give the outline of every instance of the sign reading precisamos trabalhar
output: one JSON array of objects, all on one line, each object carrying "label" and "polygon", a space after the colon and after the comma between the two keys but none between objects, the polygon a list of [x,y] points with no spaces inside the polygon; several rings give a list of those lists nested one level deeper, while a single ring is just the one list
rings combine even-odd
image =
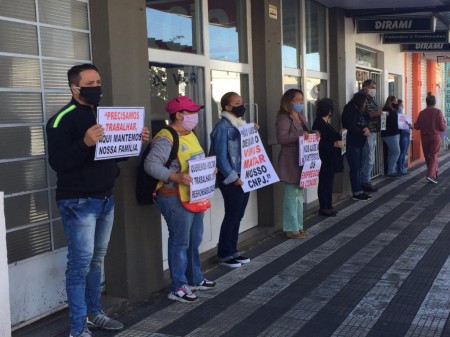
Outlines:
[{"label": "sign reading precisamos trabalhar", "polygon": [[189,174],[192,178],[192,182],[190,185],[190,202],[198,201],[211,198],[214,193],[215,189],[216,173],[215,174],[216,165],[216,156],[212,156],[204,158],[195,160],[189,160]]},{"label": "sign reading precisamos trabalhar", "polygon": [[144,121],[145,111],[143,107],[128,108],[114,107],[97,107],[97,122],[103,126],[104,130],[104,136],[96,143],[95,160],[135,156],[140,154],[142,143],[142,137],[141,133],[144,126]]},{"label": "sign reading precisamos trabalhar", "polygon": [[241,137],[241,168],[240,177],[244,184],[242,186],[244,192],[252,191],[279,181],[279,179],[269,159],[261,141],[259,134],[253,122],[237,128],[239,129]]}]

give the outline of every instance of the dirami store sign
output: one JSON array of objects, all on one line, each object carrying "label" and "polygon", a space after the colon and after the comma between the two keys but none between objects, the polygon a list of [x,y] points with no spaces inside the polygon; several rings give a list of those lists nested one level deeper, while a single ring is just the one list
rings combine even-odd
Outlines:
[{"label": "dirami store sign", "polygon": [[386,18],[358,18],[356,23],[357,25],[357,33],[369,33],[392,32],[434,32],[436,24],[436,18],[429,16],[431,17],[420,17]]},{"label": "dirami store sign", "polygon": [[425,51],[450,51],[450,43],[415,43],[413,44],[402,44],[402,51],[404,52]]}]

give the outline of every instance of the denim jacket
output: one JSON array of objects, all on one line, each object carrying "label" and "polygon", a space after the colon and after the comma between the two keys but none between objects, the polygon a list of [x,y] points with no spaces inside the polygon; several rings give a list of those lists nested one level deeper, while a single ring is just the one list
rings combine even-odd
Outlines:
[{"label": "denim jacket", "polygon": [[209,155],[211,156],[215,155],[218,169],[225,178],[223,182],[226,186],[227,185],[237,180],[239,177],[241,169],[241,144],[240,133],[237,128],[233,126],[231,122],[226,117],[222,117],[218,123],[215,126],[210,136],[211,140],[211,146]]}]

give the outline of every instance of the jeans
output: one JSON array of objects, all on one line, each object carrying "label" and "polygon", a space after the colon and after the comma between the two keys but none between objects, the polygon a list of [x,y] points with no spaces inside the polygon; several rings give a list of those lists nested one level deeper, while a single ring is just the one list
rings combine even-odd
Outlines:
[{"label": "jeans", "polygon": [[362,178],[362,183],[371,183],[372,171],[375,161],[375,152],[377,141],[377,137],[378,133],[372,133],[367,137],[367,141],[364,147],[363,157]]},{"label": "jeans", "polygon": [[322,210],[328,209],[332,209],[332,195],[334,180],[334,172],[326,172],[320,171],[319,175],[318,192],[318,196],[320,208]]},{"label": "jeans", "polygon": [[299,187],[299,185],[295,183],[284,183],[284,191],[283,214],[283,231],[288,232],[303,231],[303,188]]},{"label": "jeans", "polygon": [[358,147],[351,145],[347,144],[346,155],[350,170],[349,171],[349,176],[352,190],[353,194],[358,194],[362,193],[361,174],[362,169],[363,165],[363,152],[364,147]]},{"label": "jeans", "polygon": [[97,199],[87,198],[58,200],[57,202],[64,227],[68,245],[68,258],[66,274],[66,289],[68,302],[71,334],[76,335],[80,334],[84,327],[86,315],[101,312],[100,296],[101,286],[101,272],[109,241],[114,219],[114,201],[113,196],[105,199]]},{"label": "jeans", "polygon": [[204,278],[201,269],[199,247],[202,241],[203,233],[203,224],[204,212],[193,213],[183,207],[179,200],[178,196],[164,196],[157,194],[156,198],[156,202],[167,223],[169,233],[168,242],[168,260],[170,275],[172,281],[171,290],[174,294],[182,285],[195,285],[200,283]]},{"label": "jeans", "polygon": [[219,186],[224,199],[225,215],[221,226],[218,247],[218,258],[220,262],[223,262],[241,256],[237,249],[237,246],[240,223],[245,213],[245,211],[249,198],[250,192],[244,193],[241,186],[237,186],[232,183],[227,185],[220,183]]},{"label": "jeans", "polygon": [[410,140],[410,133],[402,130],[400,134],[399,147],[400,145],[400,154],[397,163],[397,167],[398,173],[406,173],[406,158],[408,151]]},{"label": "jeans", "polygon": [[400,137],[399,135],[396,135],[392,136],[387,136],[383,137],[383,142],[388,146],[387,167],[388,169],[387,174],[392,175],[392,174],[396,174],[397,171],[396,164],[398,160],[400,153],[400,143],[399,141]]}]

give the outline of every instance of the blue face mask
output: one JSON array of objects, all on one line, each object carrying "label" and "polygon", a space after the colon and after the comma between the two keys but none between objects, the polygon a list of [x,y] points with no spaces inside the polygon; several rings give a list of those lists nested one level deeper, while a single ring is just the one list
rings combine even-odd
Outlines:
[{"label": "blue face mask", "polygon": [[304,106],[304,104],[302,103],[292,103],[292,107],[295,112],[299,113],[303,110]]}]

